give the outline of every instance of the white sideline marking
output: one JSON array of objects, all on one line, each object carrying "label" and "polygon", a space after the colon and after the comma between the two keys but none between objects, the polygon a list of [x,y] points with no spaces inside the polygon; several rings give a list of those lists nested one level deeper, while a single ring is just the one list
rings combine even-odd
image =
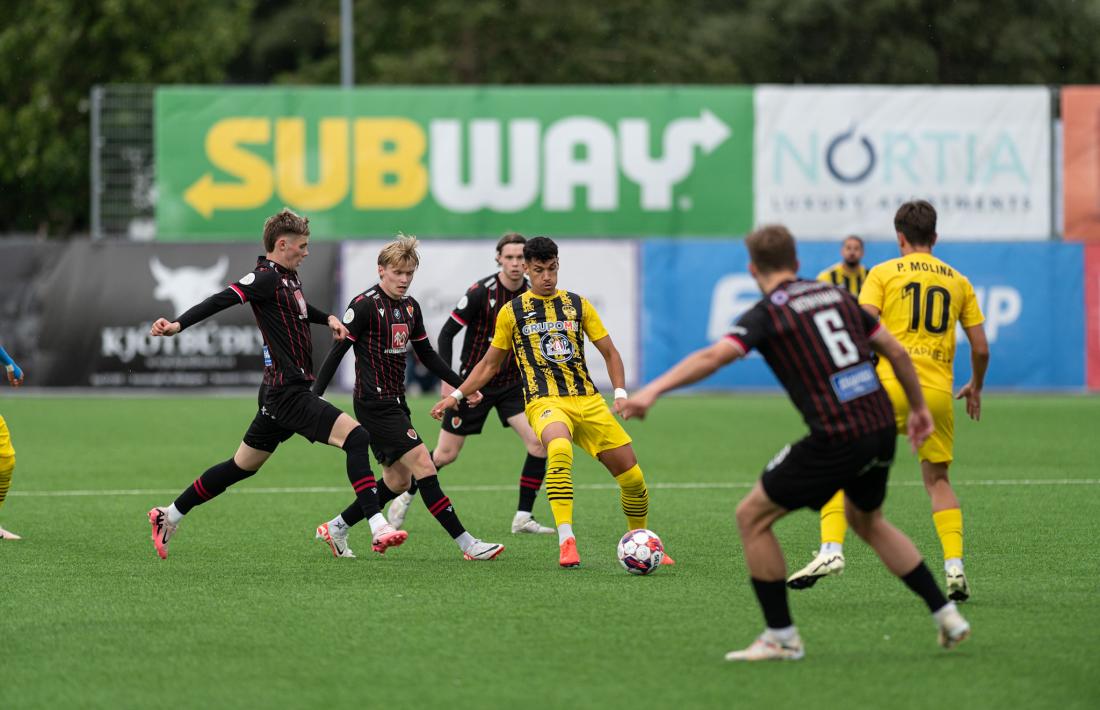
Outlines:
[{"label": "white sideline marking", "polygon": [[[23,497],[55,497],[177,495],[181,489],[109,489],[105,490],[11,491],[8,496]],[[969,481],[952,481],[952,486],[1054,486],[1077,485],[1100,485],[1100,479],[988,479]],[[229,489],[228,493],[239,494],[318,494],[347,493],[347,486],[337,487],[274,487]],[[656,489],[688,490],[747,489],[754,486],[754,482],[687,482],[653,483],[648,487]],[[448,492],[510,492],[516,488],[516,484],[506,485],[447,485]],[[581,490],[617,490],[618,486],[612,483],[602,484],[579,484],[574,487]],[[923,487],[923,481],[898,481],[889,484],[898,487]]]}]

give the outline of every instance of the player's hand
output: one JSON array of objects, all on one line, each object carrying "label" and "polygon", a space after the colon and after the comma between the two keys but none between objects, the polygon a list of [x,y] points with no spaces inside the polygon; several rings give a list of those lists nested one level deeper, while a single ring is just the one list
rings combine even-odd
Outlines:
[{"label": "player's hand", "polygon": [[483,397],[482,393],[478,390],[473,393],[466,398],[469,406],[476,406],[482,401]]},{"label": "player's hand", "polygon": [[171,322],[164,318],[158,318],[152,325],[150,333],[153,336],[172,336],[180,332],[181,328],[179,321]]},{"label": "player's hand", "polygon": [[440,396],[445,397],[449,396],[453,392],[455,388],[444,381],[441,381]]},{"label": "player's hand", "polygon": [[333,341],[340,341],[344,340],[348,337],[349,332],[342,322],[335,315],[328,315],[327,324],[333,334]]},{"label": "player's hand", "polygon": [[913,452],[916,453],[920,447],[931,435],[934,430],[934,420],[926,405],[920,409],[912,409],[908,417],[907,426],[907,435]]},{"label": "player's hand", "polygon": [[624,419],[628,420],[632,418],[644,419],[649,410],[654,404],[657,398],[655,394],[648,392],[645,388],[630,397],[625,399],[616,399],[614,403],[616,412]]},{"label": "player's hand", "polygon": [[445,411],[455,407],[458,403],[453,396],[446,396],[433,406],[430,413],[433,418],[441,421]]},{"label": "player's hand", "polygon": [[7,380],[12,387],[19,387],[23,382],[24,374],[17,364],[13,363],[10,365],[5,366]]},{"label": "player's hand", "polygon": [[974,387],[973,382],[969,382],[961,388],[956,396],[956,399],[966,399],[966,409],[967,413],[973,420],[980,421],[981,411],[981,390]]}]

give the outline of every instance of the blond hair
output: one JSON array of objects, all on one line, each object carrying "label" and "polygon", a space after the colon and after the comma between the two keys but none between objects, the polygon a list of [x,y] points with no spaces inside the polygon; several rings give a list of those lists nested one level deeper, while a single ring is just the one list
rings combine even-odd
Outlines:
[{"label": "blond hair", "polygon": [[398,238],[389,243],[380,251],[377,262],[379,266],[397,266],[410,263],[415,267],[419,266],[419,256],[417,249],[419,242],[416,237],[398,233]]}]

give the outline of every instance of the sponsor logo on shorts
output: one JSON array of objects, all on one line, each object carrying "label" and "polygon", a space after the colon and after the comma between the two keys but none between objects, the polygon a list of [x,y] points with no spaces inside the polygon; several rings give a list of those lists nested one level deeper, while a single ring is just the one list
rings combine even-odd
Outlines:
[{"label": "sponsor logo on shorts", "polygon": [[462,422],[462,418],[458,416],[453,416],[451,419],[451,424],[452,428],[457,428],[461,426]]},{"label": "sponsor logo on shorts", "polygon": [[409,428],[406,433],[409,438],[413,440],[415,440],[419,437],[415,429]]},{"label": "sponsor logo on shorts", "polygon": [[540,419],[544,419],[549,417],[552,413],[552,410],[548,409],[547,409],[540,415]]},{"label": "sponsor logo on shorts", "polygon": [[788,444],[775,455],[769,462],[766,467],[766,471],[770,471],[783,462],[788,455],[791,449],[790,445]]}]

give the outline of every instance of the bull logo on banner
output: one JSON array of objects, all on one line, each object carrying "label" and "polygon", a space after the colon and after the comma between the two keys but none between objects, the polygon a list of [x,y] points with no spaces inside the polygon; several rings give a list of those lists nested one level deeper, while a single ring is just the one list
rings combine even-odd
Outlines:
[{"label": "bull logo on banner", "polygon": [[223,254],[213,266],[205,268],[187,266],[173,269],[166,266],[155,256],[149,260],[150,269],[157,283],[153,295],[156,300],[172,301],[175,316],[179,315],[209,296],[223,289],[229,264],[229,257]]}]

